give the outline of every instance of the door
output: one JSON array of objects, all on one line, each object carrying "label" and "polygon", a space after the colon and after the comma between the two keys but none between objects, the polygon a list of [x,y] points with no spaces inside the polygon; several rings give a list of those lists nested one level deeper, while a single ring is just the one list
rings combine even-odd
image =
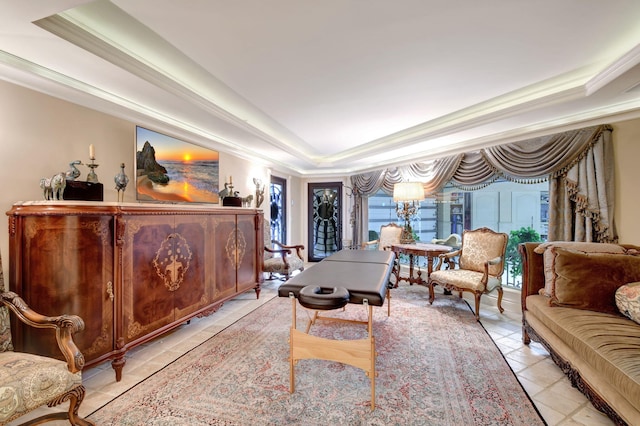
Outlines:
[{"label": "door", "polygon": [[341,211],[342,201],[342,182],[334,182],[332,183],[310,183],[308,187],[308,210],[309,214],[308,223],[309,261],[316,262],[338,251],[342,248],[342,225],[341,221],[342,215]]},{"label": "door", "polygon": [[287,215],[286,206],[286,179],[274,176],[271,176],[270,189],[270,231],[271,239],[287,244],[286,223]]}]

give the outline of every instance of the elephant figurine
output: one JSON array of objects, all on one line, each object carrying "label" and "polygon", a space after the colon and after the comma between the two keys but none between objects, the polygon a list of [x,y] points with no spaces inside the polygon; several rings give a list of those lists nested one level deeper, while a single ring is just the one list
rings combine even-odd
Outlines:
[{"label": "elephant figurine", "polygon": [[63,193],[66,186],[66,172],[61,172],[56,174],[50,178],[42,178],[40,181],[40,186],[43,190],[43,196],[45,200],[63,200]]}]

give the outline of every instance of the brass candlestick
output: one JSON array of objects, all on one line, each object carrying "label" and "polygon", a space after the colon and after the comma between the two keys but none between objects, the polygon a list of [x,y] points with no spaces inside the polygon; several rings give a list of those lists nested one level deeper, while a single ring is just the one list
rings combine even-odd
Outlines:
[{"label": "brass candlestick", "polygon": [[99,182],[97,174],[96,174],[94,169],[98,167],[99,165],[95,163],[95,158],[90,158],[91,162],[91,163],[86,166],[90,168],[90,171],[87,176],[87,182],[93,183],[97,183]]}]

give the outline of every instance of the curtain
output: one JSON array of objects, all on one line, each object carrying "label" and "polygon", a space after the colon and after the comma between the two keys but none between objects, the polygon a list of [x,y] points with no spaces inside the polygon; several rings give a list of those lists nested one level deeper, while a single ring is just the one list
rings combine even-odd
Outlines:
[{"label": "curtain", "polygon": [[[549,240],[599,241],[604,242],[618,241],[613,222],[614,194],[613,167],[609,166],[614,161],[610,125],[600,125],[491,147],[472,152],[439,159],[355,175],[351,177],[352,184],[360,196],[356,198],[357,210],[361,212],[356,221],[360,220],[357,229],[366,229],[362,222],[365,199],[380,189],[391,196],[395,182],[421,180],[428,195],[440,191],[448,181],[460,189],[469,191],[482,188],[501,178],[520,183],[550,182],[550,195]],[[354,234],[354,243],[359,244],[363,234]]]}]

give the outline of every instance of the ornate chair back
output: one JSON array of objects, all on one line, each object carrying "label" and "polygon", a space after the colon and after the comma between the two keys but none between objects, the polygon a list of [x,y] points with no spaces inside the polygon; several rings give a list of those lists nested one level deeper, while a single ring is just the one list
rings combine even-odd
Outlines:
[{"label": "ornate chair back", "polygon": [[489,265],[489,275],[500,279],[504,270],[505,261],[504,257],[507,241],[506,234],[495,232],[488,228],[481,228],[476,230],[468,230],[463,232],[462,240],[461,253],[459,260],[459,269],[472,270],[480,273],[484,272],[484,266],[486,261],[496,258],[501,258],[499,263]]}]

